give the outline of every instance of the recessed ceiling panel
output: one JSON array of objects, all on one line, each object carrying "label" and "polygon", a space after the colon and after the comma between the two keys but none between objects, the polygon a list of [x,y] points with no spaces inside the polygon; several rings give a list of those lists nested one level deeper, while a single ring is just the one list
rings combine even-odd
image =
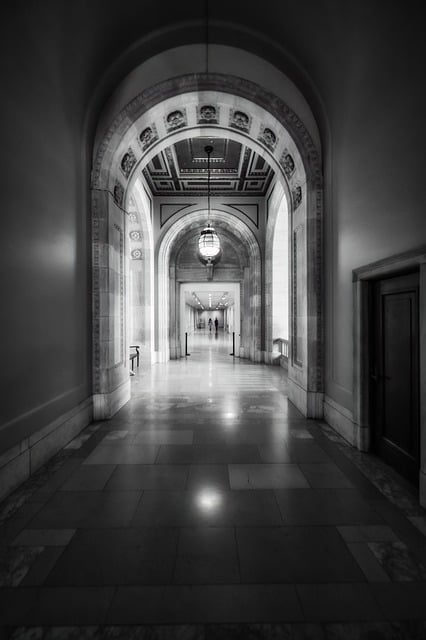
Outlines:
[{"label": "recessed ceiling panel", "polygon": [[210,165],[210,185],[211,193],[217,196],[234,194],[254,196],[264,196],[272,180],[273,172],[266,160],[249,148],[237,142],[223,138],[196,137],[180,141],[161,152],[150,161],[143,171],[145,178],[154,196],[163,195],[205,196],[207,192],[207,155],[204,147],[210,143],[213,147]]}]

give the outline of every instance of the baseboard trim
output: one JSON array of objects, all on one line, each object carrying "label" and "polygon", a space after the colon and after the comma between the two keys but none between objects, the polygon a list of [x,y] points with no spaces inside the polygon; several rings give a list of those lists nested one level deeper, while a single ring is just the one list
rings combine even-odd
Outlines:
[{"label": "baseboard trim", "polygon": [[351,411],[344,407],[328,396],[325,396],[324,403],[324,417],[326,422],[349,443],[353,446],[362,451],[368,451],[369,447],[369,428],[361,426],[355,422]]},{"label": "baseboard trim", "polygon": [[97,394],[93,395],[93,416],[94,420],[105,420],[110,418],[125,404],[130,400],[131,392],[131,387],[130,378],[121,385],[109,393]]},{"label": "baseboard trim", "polygon": [[299,410],[306,418],[323,419],[323,410],[324,394],[320,392],[312,392],[305,389],[296,383],[293,379],[289,378],[288,381],[288,398]]},{"label": "baseboard trim", "polygon": [[91,396],[72,409],[64,413],[53,421],[1,454],[0,459],[0,500],[4,498],[26,480],[39,468],[74,438],[93,420],[93,402]]}]

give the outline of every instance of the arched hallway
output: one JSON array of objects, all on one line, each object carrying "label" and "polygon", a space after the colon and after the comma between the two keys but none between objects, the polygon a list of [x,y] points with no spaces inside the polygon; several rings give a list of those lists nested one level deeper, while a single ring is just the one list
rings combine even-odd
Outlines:
[{"label": "arched hallway", "polygon": [[425,517],[413,489],[376,458],[355,451],[324,423],[305,419],[287,399],[285,370],[229,356],[229,340],[199,332],[190,358],[141,367],[132,379],[132,399],[111,420],[92,424],[2,504],[1,525],[0,617],[5,638],[234,638],[239,637],[268,638],[340,637],[363,638],[362,633],[375,632],[379,638],[423,636],[426,583]]},{"label": "arched hallway", "polygon": [[426,135],[424,72],[426,49],[422,3],[295,1],[253,3],[185,2],[19,0],[1,3],[0,52],[4,96],[0,104],[2,128],[2,269],[0,403],[0,640],[149,639],[285,638],[315,640],[426,639],[426,240],[424,139]]}]

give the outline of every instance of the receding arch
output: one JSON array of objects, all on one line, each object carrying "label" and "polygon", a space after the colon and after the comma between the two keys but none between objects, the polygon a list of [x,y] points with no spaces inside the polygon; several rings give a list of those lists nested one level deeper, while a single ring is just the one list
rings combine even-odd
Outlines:
[{"label": "receding arch", "polygon": [[[182,216],[164,235],[158,250],[158,278],[159,308],[161,312],[158,319],[159,333],[158,337],[159,345],[159,357],[160,361],[167,360],[171,351],[171,356],[175,358],[182,355],[176,331],[170,331],[170,299],[176,287],[176,277],[170,268],[170,259],[173,252],[178,247],[183,236],[192,230],[199,231],[200,227],[205,221],[206,212],[204,208]],[[261,255],[258,243],[253,233],[246,224],[237,219],[233,219],[231,224],[229,216],[226,212],[213,209],[210,214],[213,225],[219,223],[229,230],[230,234],[241,241],[247,249],[248,261],[246,277],[246,296],[253,313],[251,320],[251,333],[247,347],[250,357],[254,360],[261,361],[261,308],[260,301],[261,279]],[[170,343],[174,338],[175,342],[171,348]]]}]

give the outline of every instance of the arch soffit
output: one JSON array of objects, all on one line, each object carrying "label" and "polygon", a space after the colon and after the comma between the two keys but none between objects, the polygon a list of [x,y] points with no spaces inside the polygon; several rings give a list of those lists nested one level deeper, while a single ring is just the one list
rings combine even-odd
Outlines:
[{"label": "arch soffit", "polygon": [[[219,212],[224,215],[218,216],[216,210],[212,210],[210,216],[210,220],[221,238],[223,238],[230,242],[239,258],[240,262],[240,266],[247,266],[253,253],[247,246],[247,241],[248,235],[242,233],[240,229],[235,228],[234,220],[230,219],[228,214],[223,211]],[[196,237],[198,242],[200,231],[200,224],[199,220],[193,220],[177,233],[171,246],[169,254],[171,263],[176,259],[188,241],[189,237]],[[202,223],[206,222],[206,211],[201,209]],[[200,213],[200,208],[193,212]],[[173,233],[174,226],[170,228]]]},{"label": "arch soffit", "polygon": [[139,95],[117,116],[97,150],[92,177],[92,187],[110,190],[117,204],[123,205],[125,193],[131,188],[141,162],[146,163],[163,148],[178,140],[197,135],[211,135],[227,129],[227,135],[255,147],[257,152],[266,157],[275,170],[285,181],[291,191],[294,209],[300,204],[307,177],[315,182],[318,189],[322,183],[322,176],[320,156],[308,132],[296,114],[280,99],[247,80],[219,74],[191,74],[162,83]]},{"label": "arch soffit", "polygon": [[[200,225],[205,222],[205,209],[186,214],[174,223],[164,235],[159,247],[158,255],[159,264],[166,268],[172,259],[177,253],[188,231],[195,231],[199,232]],[[260,248],[254,234],[245,223],[237,219],[233,219],[231,225],[228,213],[218,210],[211,211],[211,219],[213,223],[218,223],[228,232],[230,236],[236,238],[247,250],[249,257],[257,263],[260,259]]]}]

